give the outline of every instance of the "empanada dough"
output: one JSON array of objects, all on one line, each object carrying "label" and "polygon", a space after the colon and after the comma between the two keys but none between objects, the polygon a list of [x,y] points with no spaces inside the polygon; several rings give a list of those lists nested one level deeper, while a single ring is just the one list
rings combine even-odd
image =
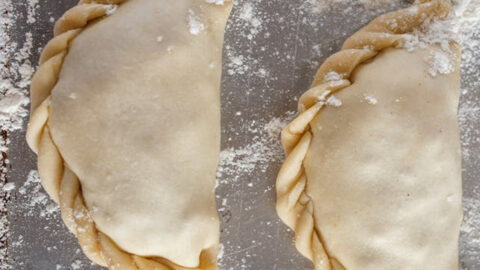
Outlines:
[{"label": "empanada dough", "polygon": [[[277,210],[283,221],[296,231],[296,245],[300,252],[314,262],[316,269],[387,270],[454,270],[458,269],[458,235],[462,216],[461,197],[461,156],[457,122],[457,111],[459,95],[459,46],[452,41],[449,49],[453,56],[454,70],[447,74],[430,75],[428,59],[432,53],[443,51],[441,47],[433,44],[409,52],[401,47],[404,36],[428,18],[444,19],[450,8],[448,1],[423,1],[412,8],[381,16],[347,40],[341,52],[329,58],[319,70],[312,88],[300,98],[299,106],[300,114],[281,134],[288,157],[278,176],[277,189],[278,195]],[[333,93],[343,103],[339,107],[325,106],[321,94],[327,97]],[[398,24],[392,28],[392,19]]]},{"label": "empanada dough", "polygon": [[[60,203],[65,222],[77,236],[84,251],[93,260],[112,269],[164,269],[188,267],[215,269],[216,251],[219,239],[219,223],[214,198],[215,176],[219,153],[220,133],[220,113],[219,94],[223,35],[226,21],[231,8],[231,1],[220,5],[199,0],[131,0],[127,1],[96,1],[106,4],[117,2],[118,7],[84,1],[66,14],[56,25],[56,37],[45,49],[40,69],[32,83],[32,116],[28,135],[30,146],[39,153],[39,171],[47,192]],[[58,75],[58,81],[52,82],[52,76]]]}]

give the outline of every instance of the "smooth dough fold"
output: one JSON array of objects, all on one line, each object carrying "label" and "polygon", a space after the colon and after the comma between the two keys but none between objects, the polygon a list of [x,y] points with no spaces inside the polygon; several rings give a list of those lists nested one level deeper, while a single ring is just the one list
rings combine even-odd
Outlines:
[{"label": "smooth dough fold", "polygon": [[[410,8],[382,15],[346,40],[341,51],[328,58],[318,71],[311,88],[299,100],[299,115],[282,132],[282,142],[287,156],[277,178],[277,211],[281,219],[294,230],[297,249],[314,263],[316,270],[431,269],[458,270],[458,235],[462,217],[461,196],[461,156],[457,122],[457,111],[459,96],[459,45],[452,41],[447,46],[454,58],[452,71],[430,76],[428,59],[434,52],[443,52],[439,45],[427,44],[410,52],[401,47],[408,41],[406,35],[430,20],[445,20],[452,10],[449,1],[439,0],[418,1]],[[326,106],[326,100],[333,95],[342,102],[342,106]]]},{"label": "smooth dough fold", "polygon": [[168,1],[164,0],[84,0],[68,11],[55,23],[55,36],[46,46],[41,56],[39,69],[32,80],[31,93],[31,117],[27,132],[27,142],[38,155],[38,167],[44,189],[60,206],[63,220],[71,232],[75,234],[84,253],[92,260],[111,269],[216,269],[216,259],[219,240],[219,222],[214,198],[215,177],[220,145],[220,93],[221,59],[224,29],[233,2],[227,2],[221,5],[197,0]]}]

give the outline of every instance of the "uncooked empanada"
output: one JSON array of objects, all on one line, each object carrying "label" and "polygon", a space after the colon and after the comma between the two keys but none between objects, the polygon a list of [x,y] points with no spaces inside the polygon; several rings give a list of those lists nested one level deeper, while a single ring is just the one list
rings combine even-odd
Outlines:
[{"label": "uncooked empanada", "polygon": [[458,270],[458,236],[462,216],[461,197],[461,157],[457,121],[457,108],[459,96],[459,67],[460,49],[456,43],[429,25],[441,25],[451,13],[449,0],[425,0],[417,2],[410,8],[380,16],[347,40],[341,51],[328,58],[318,71],[312,86],[299,100],[299,116],[282,131],[282,141],[287,157],[277,179],[277,211],[282,220],[295,231],[296,247],[306,257],[313,261],[315,269],[378,270]]},{"label": "uncooked empanada", "polygon": [[45,190],[60,206],[65,224],[77,237],[83,251],[92,260],[111,269],[182,269],[187,268],[216,269],[216,258],[219,239],[219,224],[214,197],[215,177],[220,145],[220,115],[219,94],[224,27],[231,8],[232,2],[196,0],[83,0],[59,19],[55,27],[55,37],[45,48],[31,88],[32,112],[27,138],[30,146],[38,155],[38,168]]}]

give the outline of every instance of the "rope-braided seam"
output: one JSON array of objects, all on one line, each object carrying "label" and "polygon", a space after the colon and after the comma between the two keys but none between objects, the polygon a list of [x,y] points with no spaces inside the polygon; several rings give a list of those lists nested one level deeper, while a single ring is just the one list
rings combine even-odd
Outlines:
[{"label": "rope-braided seam", "polygon": [[[322,237],[315,224],[314,209],[313,202],[306,192],[306,186],[308,182],[303,165],[303,161],[308,151],[312,138],[310,130],[310,123],[320,112],[325,103],[325,99],[335,92],[344,89],[353,83],[350,78],[355,69],[364,62],[373,58],[384,49],[401,46],[406,41],[404,34],[411,32],[427,20],[435,18],[440,19],[445,19],[451,11],[451,3],[447,0],[417,0],[412,7],[385,14],[378,17],[345,41],[342,50],[331,56],[320,66],[314,78],[311,88],[300,97],[298,107],[299,115],[282,130],[281,137],[282,144],[286,155],[286,159],[279,172],[276,183],[277,201],[276,209],[279,216],[285,224],[295,231],[295,244],[300,253],[312,261],[316,270],[345,270],[341,263],[329,255],[322,241]],[[340,74],[342,78],[335,78],[331,80],[330,74]]]},{"label": "rope-braided seam", "polygon": [[[149,258],[130,254],[120,249],[108,236],[97,230],[94,221],[90,216],[82,195],[80,182],[64,161],[51,136],[48,124],[50,94],[57,82],[64,59],[67,54],[71,43],[90,22],[107,16],[112,8],[128,0],[81,0],[78,4],[69,10],[56,22],[54,30],[54,38],[48,42],[42,53],[39,63],[39,67],[31,81],[30,93],[31,99],[31,115],[27,130],[27,141],[30,147],[38,156],[38,168],[43,187],[52,199],[60,205],[62,218],[70,231],[76,236],[84,254],[91,260],[102,266],[118,270],[185,270],[190,269],[175,264],[163,258]],[[212,270],[216,268],[216,250],[203,250],[200,256],[200,267],[192,269]]]}]

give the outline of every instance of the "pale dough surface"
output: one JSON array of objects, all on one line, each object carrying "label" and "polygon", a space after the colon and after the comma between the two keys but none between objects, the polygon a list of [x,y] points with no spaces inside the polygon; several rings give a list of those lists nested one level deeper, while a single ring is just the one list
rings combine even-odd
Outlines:
[{"label": "pale dough surface", "polygon": [[[221,56],[224,28],[232,3],[221,6],[197,0],[170,1],[164,0],[130,0],[120,6],[115,13],[84,30],[74,41],[66,57],[57,83],[51,95],[51,107],[49,123],[51,134],[65,162],[79,178],[84,198],[98,229],[107,235],[124,250],[137,255],[162,257],[182,266],[193,267],[198,265],[201,251],[219,245],[219,224],[214,197],[215,175],[219,155],[220,119],[219,93],[221,70]],[[190,33],[188,22],[191,15],[205,26],[197,36]]]},{"label": "pale dough surface", "polygon": [[[457,124],[457,109],[459,93],[458,66],[453,73],[432,78],[426,71],[429,67],[425,60],[431,50],[417,50],[410,52],[400,49],[387,49],[372,60],[359,66],[353,74],[352,85],[334,94],[344,103],[339,107],[326,106],[311,123],[312,141],[304,162],[308,182],[306,187],[307,193],[314,203],[315,228],[320,234],[329,256],[338,260],[347,270],[410,269],[453,270],[458,268],[458,232],[462,217],[461,200],[461,157]],[[375,97],[378,104],[368,104],[365,95]]]}]

